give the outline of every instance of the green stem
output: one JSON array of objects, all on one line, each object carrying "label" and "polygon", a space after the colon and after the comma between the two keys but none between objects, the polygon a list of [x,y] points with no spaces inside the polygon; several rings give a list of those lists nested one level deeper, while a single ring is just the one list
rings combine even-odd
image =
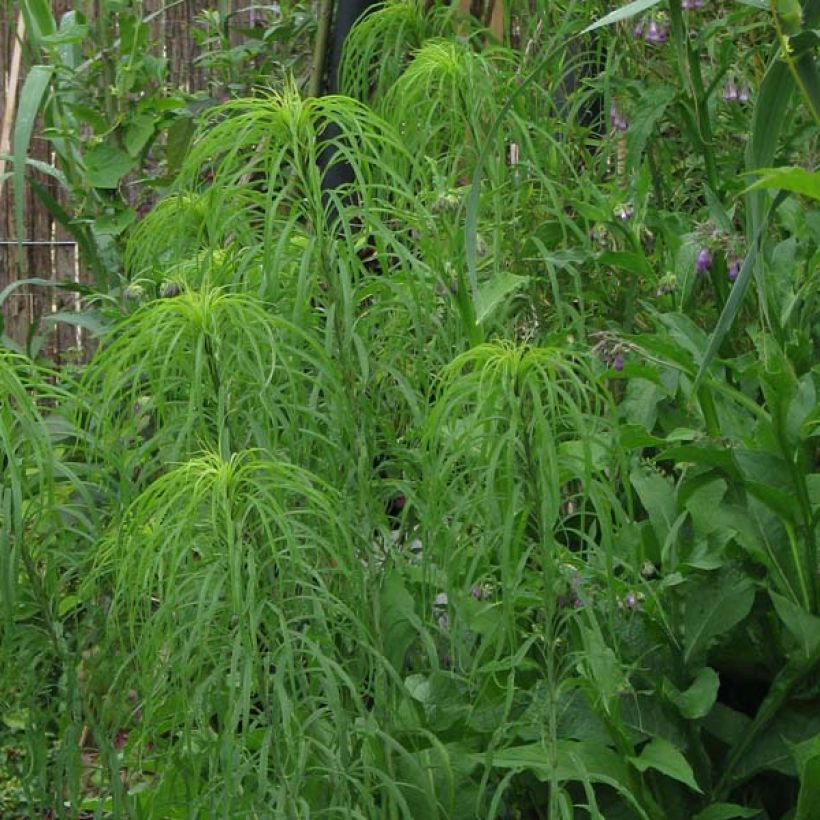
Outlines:
[{"label": "green stem", "polygon": [[670,5],[671,27],[679,59],[688,71],[690,90],[697,117],[696,145],[703,157],[708,184],[715,193],[719,191],[719,180],[714,152],[713,135],[708,106],[709,96],[705,89],[700,66],[699,55],[694,52],[686,34],[681,4],[681,0],[671,0]]},{"label": "green stem", "polygon": [[720,437],[720,426],[713,397],[708,386],[704,385],[697,390],[697,398],[703,414],[708,435],[712,438],[716,438]]},{"label": "green stem", "polygon": [[321,0],[319,12],[317,31],[314,49],[310,81],[308,89],[308,96],[315,97],[320,96],[325,68],[327,49],[332,20],[333,8],[332,0]]}]

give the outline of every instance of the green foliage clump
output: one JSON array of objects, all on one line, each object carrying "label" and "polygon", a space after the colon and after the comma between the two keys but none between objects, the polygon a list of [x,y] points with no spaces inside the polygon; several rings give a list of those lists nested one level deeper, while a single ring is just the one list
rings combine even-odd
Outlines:
[{"label": "green foliage clump", "polygon": [[[273,92],[238,98],[204,112],[169,194],[126,234],[123,290],[94,296],[108,328],[80,375],[54,370],[19,353],[0,353],[0,661],[0,807],[5,814],[120,817],[673,818],[812,817],[818,781],[818,395],[816,287],[820,242],[815,171],[786,166],[815,136],[813,87],[805,84],[813,21],[770,22],[756,4],[712,8],[671,0],[610,11],[572,2],[540,10],[548,24],[526,23],[513,5],[515,47],[489,46],[481,26],[416,2],[390,2],[361,21],[349,43],[342,70],[343,95],[306,100],[290,80]],[[731,62],[737,39],[762,60],[742,69]],[[774,125],[764,115],[775,103],[792,115]]]}]

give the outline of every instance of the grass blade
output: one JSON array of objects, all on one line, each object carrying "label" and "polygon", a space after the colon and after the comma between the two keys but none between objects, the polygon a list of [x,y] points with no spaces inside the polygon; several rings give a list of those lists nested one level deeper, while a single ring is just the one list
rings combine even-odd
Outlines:
[{"label": "grass blade", "polygon": [[600,28],[628,19],[653,7],[659,4],[660,0],[636,0],[626,5],[609,13],[586,28],[582,33],[588,33]]}]

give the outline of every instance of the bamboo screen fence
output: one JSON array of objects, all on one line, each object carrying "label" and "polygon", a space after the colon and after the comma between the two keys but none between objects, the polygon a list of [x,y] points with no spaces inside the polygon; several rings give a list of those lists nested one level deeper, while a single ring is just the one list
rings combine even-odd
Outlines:
[{"label": "bamboo screen fence", "polygon": [[[29,277],[78,282],[91,281],[82,267],[70,234],[54,220],[30,189],[26,190],[24,236],[18,237],[15,228],[13,193],[9,179],[0,192],[0,293],[11,283]],[[165,10],[152,20],[152,40],[168,60],[170,85],[194,91],[202,87],[204,78],[196,66],[197,47],[191,35],[196,17],[204,10],[214,7],[214,0],[142,0],[145,17],[165,6]],[[73,292],[51,288],[23,286],[9,295],[4,304],[5,334],[17,344],[24,345],[32,326],[43,332],[49,325],[42,320],[56,312],[78,309],[77,296]],[[25,41],[17,50],[18,16],[16,5],[8,0],[0,0],[0,123],[13,121],[15,105],[9,85],[17,73],[17,101],[24,80],[27,58]],[[55,362],[81,355],[84,342],[82,331],[69,324],[58,323],[48,331],[43,353]],[[36,125],[28,155],[43,161],[50,161],[49,142],[40,136]],[[65,206],[64,196],[53,179],[41,173],[27,171]],[[75,0],[52,0],[51,6],[56,19],[77,5]],[[17,239],[23,239],[24,264],[19,263]],[[19,72],[14,71],[15,49],[21,62]]]}]

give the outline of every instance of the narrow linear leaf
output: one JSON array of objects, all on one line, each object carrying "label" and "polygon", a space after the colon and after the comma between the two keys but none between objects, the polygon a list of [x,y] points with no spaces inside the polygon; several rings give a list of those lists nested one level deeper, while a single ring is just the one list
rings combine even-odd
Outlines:
[{"label": "narrow linear leaf", "polygon": [[630,18],[659,4],[661,0],[635,0],[626,5],[609,13],[585,29],[583,33],[587,33],[595,30]]},{"label": "narrow linear leaf", "polygon": [[[53,71],[53,66],[35,65],[29,70],[22,89],[15,123],[13,140],[14,172],[13,180],[15,228],[18,240],[24,240],[24,188],[26,157],[35,121],[42,102],[46,94]],[[22,271],[26,270],[26,262],[22,244],[18,244],[18,258]]]},{"label": "narrow linear leaf", "polygon": [[726,335],[733,324],[753,275],[763,234],[770,218],[788,193],[781,191],[775,199],[766,216],[762,221],[747,253],[739,274],[731,290],[730,295],[722,311],[717,324],[710,338],[708,346],[700,365],[692,390],[694,394],[702,384],[704,378]]},{"label": "narrow linear leaf", "polygon": [[747,808],[734,803],[715,803],[710,806],[696,815],[692,820],[735,820],[735,818],[752,818],[759,817],[762,813],[760,810]]}]

